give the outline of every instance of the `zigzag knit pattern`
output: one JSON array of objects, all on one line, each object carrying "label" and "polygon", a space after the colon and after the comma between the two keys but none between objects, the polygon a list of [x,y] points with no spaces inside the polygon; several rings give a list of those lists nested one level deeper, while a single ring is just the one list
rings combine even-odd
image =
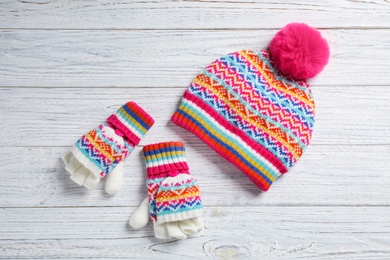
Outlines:
[{"label": "zigzag knit pattern", "polygon": [[104,130],[107,124],[102,124],[97,128],[90,131],[78,140],[72,150],[72,152],[77,159],[91,171],[102,178],[106,175],[133,150],[134,146],[127,144],[121,145],[108,135],[108,133]]},{"label": "zigzag knit pattern", "polygon": [[164,142],[145,146],[143,150],[145,157],[147,169],[147,187],[149,196],[150,214],[153,221],[160,223],[183,220],[201,216],[202,202],[200,196],[200,192],[196,180],[189,174],[189,170],[185,156],[185,149],[183,143],[179,142]]},{"label": "zigzag knit pattern", "polygon": [[188,130],[196,135],[218,153],[241,170],[263,191],[267,191],[276,178],[288,171],[302,155],[304,150],[309,144],[311,139],[315,113],[315,105],[309,85],[303,81],[294,81],[279,73],[273,66],[267,51],[258,51],[245,50],[229,54],[215,61],[196,77],[185,93],[177,110],[171,118],[174,123]]},{"label": "zigzag knit pattern", "polygon": [[[154,123],[153,118],[145,111],[134,102],[129,102],[124,105],[114,114],[107,119],[107,122],[92,130],[78,140],[72,149],[72,152],[77,159],[94,174],[98,175],[102,178],[110,172],[120,162],[130,153],[139,142],[142,137],[150,128]],[[123,145],[113,138],[113,135],[124,139]],[[108,128],[113,131],[107,131]]]}]

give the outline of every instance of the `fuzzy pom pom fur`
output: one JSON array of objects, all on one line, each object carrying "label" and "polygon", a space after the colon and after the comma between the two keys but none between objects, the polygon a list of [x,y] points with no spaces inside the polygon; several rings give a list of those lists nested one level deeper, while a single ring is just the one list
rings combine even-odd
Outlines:
[{"label": "fuzzy pom pom fur", "polygon": [[275,35],[269,46],[270,55],[278,70],[284,74],[289,75],[297,80],[302,80],[314,77],[316,75],[323,70],[329,59],[329,47],[327,41],[323,38],[318,30],[302,23],[292,23],[287,25]]}]

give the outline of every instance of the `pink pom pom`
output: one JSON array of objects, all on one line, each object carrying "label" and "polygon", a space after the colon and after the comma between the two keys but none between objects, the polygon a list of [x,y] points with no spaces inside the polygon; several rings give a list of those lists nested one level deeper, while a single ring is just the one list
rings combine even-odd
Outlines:
[{"label": "pink pom pom", "polygon": [[282,30],[277,33],[271,42],[269,48],[271,57],[280,72],[289,75],[298,80],[311,78],[313,77],[323,70],[329,59],[329,47],[327,42],[321,35],[319,31],[302,23],[292,23],[285,26]]}]

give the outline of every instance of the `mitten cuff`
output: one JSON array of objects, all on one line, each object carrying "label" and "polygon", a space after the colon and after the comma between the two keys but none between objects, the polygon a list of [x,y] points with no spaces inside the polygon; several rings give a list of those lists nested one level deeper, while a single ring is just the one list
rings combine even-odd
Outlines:
[{"label": "mitten cuff", "polygon": [[173,177],[181,173],[188,173],[189,168],[186,161],[184,144],[180,142],[164,142],[162,143],[152,144],[144,147],[143,150],[146,162],[147,172],[147,177],[150,178]]},{"label": "mitten cuff", "polygon": [[108,125],[113,128],[114,128],[118,135],[123,135],[124,139],[129,142],[134,146],[138,144],[145,133],[151,128],[154,123],[154,119],[144,110],[134,102],[128,102],[120,108],[118,110],[115,114],[111,115],[107,120]]}]

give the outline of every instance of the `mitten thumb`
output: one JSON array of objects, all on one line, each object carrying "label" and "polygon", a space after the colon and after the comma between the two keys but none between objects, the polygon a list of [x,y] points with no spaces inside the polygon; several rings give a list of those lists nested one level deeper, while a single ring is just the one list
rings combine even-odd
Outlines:
[{"label": "mitten thumb", "polygon": [[138,229],[143,227],[146,226],[149,220],[149,201],[148,197],[146,197],[141,204],[134,212],[130,218],[129,222],[130,226],[134,228],[134,229]]},{"label": "mitten thumb", "polygon": [[123,161],[119,162],[113,170],[107,175],[105,185],[105,190],[108,194],[112,195],[116,193],[120,190],[122,184],[123,168]]}]

